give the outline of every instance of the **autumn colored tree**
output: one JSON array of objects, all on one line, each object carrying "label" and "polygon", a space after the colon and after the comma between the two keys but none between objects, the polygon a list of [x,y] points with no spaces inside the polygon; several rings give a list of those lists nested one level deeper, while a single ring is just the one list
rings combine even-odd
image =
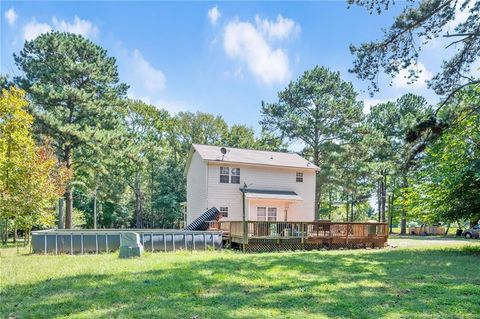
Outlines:
[{"label": "autumn colored tree", "polygon": [[44,145],[40,147],[36,147],[32,132],[33,117],[27,110],[28,104],[24,97],[26,93],[12,86],[9,90],[3,89],[0,101],[0,218],[3,224],[2,239],[6,241],[8,234],[8,222],[13,223],[14,227],[24,229],[27,234],[33,226],[52,226],[55,219],[54,200],[60,196],[64,189],[64,182],[68,175],[67,171],[59,166],[49,145]]}]

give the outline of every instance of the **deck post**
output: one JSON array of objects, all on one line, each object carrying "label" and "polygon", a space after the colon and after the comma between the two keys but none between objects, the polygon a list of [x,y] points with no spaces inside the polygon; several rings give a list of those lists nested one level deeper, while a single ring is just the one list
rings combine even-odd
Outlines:
[{"label": "deck post", "polygon": [[105,233],[105,238],[106,252],[107,253],[109,252],[108,243],[108,233]]},{"label": "deck post", "polygon": [[300,227],[301,237],[302,251],[304,248],[304,224],[302,223],[300,223]]},{"label": "deck post", "polygon": [[348,223],[347,222],[346,233],[346,244],[348,244],[349,229],[350,224]]}]

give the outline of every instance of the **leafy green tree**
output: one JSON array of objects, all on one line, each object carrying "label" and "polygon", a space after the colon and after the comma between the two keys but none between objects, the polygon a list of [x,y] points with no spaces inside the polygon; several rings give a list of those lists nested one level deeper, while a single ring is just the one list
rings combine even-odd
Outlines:
[{"label": "leafy green tree", "polygon": [[222,145],[223,142],[228,133],[228,126],[221,116],[215,116],[211,114],[199,112],[195,113],[189,112],[180,112],[174,117],[168,139],[170,147],[172,148],[175,161],[183,165],[192,144]]},{"label": "leafy green tree", "polygon": [[[476,85],[464,90],[458,94],[460,99],[456,105],[449,105],[450,110],[446,110],[445,113],[453,112],[454,120],[448,121],[451,123],[442,136],[431,145],[427,147],[416,174],[411,176],[409,180],[411,184],[406,194],[405,203],[414,216],[425,222],[437,222],[441,221],[454,222],[468,220],[472,226],[478,223],[480,219],[480,113],[478,106],[480,102],[480,86]],[[452,114],[441,114],[448,117]]]},{"label": "leafy green tree", "polygon": [[228,133],[226,137],[225,145],[232,147],[241,148],[256,148],[256,143],[255,134],[252,128],[248,127],[244,125],[234,124],[230,128]]},{"label": "leafy green tree", "polygon": [[149,177],[149,170],[153,165],[157,165],[161,158],[162,147],[165,142],[164,138],[169,119],[168,113],[140,101],[129,101],[125,120],[126,134],[122,152],[123,164],[123,173],[126,180],[127,184],[131,189],[135,197],[134,204],[135,226],[138,228],[143,228],[143,217],[146,193],[143,191]]},{"label": "leafy green tree", "polygon": [[[408,79],[413,82],[418,79],[421,69],[415,67],[422,47],[441,36],[448,42],[443,53],[448,54],[447,48],[454,46],[456,50],[451,58],[443,62],[442,69],[428,84],[438,94],[445,97],[445,103],[460,89],[471,84],[480,83],[480,79],[477,74],[471,72],[471,66],[480,58],[480,2],[471,0],[462,1],[450,0],[423,0],[421,1],[408,1],[403,4],[404,8],[389,29],[384,31],[384,35],[381,40],[364,43],[358,46],[351,45],[350,50],[357,57],[351,72],[356,73],[359,78],[370,81],[371,92],[378,91],[378,74],[382,71],[391,76],[399,75],[400,70],[405,69],[409,70]],[[371,13],[375,11],[379,14],[387,10],[395,2],[392,0],[348,0],[348,3],[363,6]],[[460,20],[462,15],[468,16],[464,21]]]},{"label": "leafy green tree", "polygon": [[[14,55],[16,63],[22,72],[21,76],[15,78],[15,82],[26,91],[31,102],[32,111],[36,119],[37,131],[42,135],[50,137],[60,159],[73,173],[65,192],[66,211],[65,218],[65,228],[72,228],[73,188],[75,178],[74,169],[77,161],[82,162],[75,152],[80,148],[85,148],[108,143],[109,132],[115,130],[118,120],[118,112],[121,104],[120,99],[124,97],[127,86],[119,83],[118,73],[115,59],[108,56],[106,50],[79,35],[56,32],[51,32],[41,35],[32,41],[26,41],[24,47],[19,54]],[[84,162],[88,166],[88,158]]]},{"label": "leafy green tree", "polygon": [[[331,148],[341,148],[344,144],[348,144],[353,135],[357,134],[361,124],[363,104],[357,100],[357,95],[351,83],[343,81],[338,72],[332,72],[326,68],[317,66],[313,70],[307,71],[298,79],[290,83],[286,89],[278,94],[278,102],[272,103],[262,102],[262,118],[261,123],[265,131],[275,132],[282,138],[302,143],[305,147],[302,153],[311,158],[314,164],[321,167],[328,162],[326,156]],[[320,207],[320,203],[325,184],[318,174],[317,177],[316,205],[318,213]]]},{"label": "leafy green tree", "polygon": [[[372,133],[374,137],[371,147],[373,154],[374,165],[377,176],[379,190],[377,194],[379,201],[379,212],[384,216],[386,211],[387,191],[387,176],[390,180],[390,196],[395,195],[395,189],[399,187],[406,189],[408,186],[408,176],[415,164],[412,160],[409,154],[412,146],[407,140],[407,136],[411,129],[419,122],[432,116],[433,112],[431,108],[423,97],[412,94],[406,94],[394,102],[389,102],[376,105],[372,107],[367,121]],[[401,234],[405,234],[406,230],[406,209],[402,208]]]},{"label": "leafy green tree", "polygon": [[6,226],[9,220],[13,222],[15,228],[22,228],[27,234],[33,226],[51,226],[55,219],[55,213],[52,207],[55,199],[60,195],[63,190],[65,171],[59,167],[51,150],[48,145],[36,147],[32,132],[33,117],[27,110],[28,102],[24,99],[25,92],[12,86],[9,90],[3,89],[0,98],[0,219],[3,223],[3,241],[6,241],[8,233]]}]

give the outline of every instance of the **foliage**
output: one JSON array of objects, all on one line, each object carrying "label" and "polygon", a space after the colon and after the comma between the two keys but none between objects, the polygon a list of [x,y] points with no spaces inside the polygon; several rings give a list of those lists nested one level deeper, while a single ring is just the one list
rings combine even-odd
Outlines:
[{"label": "foliage", "polygon": [[[360,131],[362,116],[362,103],[357,100],[357,95],[353,88],[352,84],[342,80],[339,73],[330,71],[326,68],[317,66],[313,70],[307,71],[298,79],[289,83],[288,87],[278,94],[278,102],[272,103],[262,102],[262,118],[261,123],[265,131],[275,132],[281,139],[286,138],[291,141],[298,142],[304,145],[303,154],[311,159],[315,165],[327,168],[335,157],[341,160],[347,158],[341,156],[344,150],[344,146],[352,142]],[[331,174],[334,170],[321,170],[320,174],[329,173],[326,175],[317,175],[316,203],[317,213],[321,207],[321,198],[327,191],[326,186],[329,182],[324,180],[331,178]]]},{"label": "foliage", "polygon": [[54,200],[63,195],[65,181],[69,175],[65,168],[57,164],[55,156],[48,142],[38,147],[35,144],[32,133],[33,117],[27,111],[28,104],[24,97],[24,92],[12,86],[9,90],[3,89],[0,102],[0,217],[3,221],[12,220],[16,228],[20,228],[27,231],[35,226],[39,227],[52,226],[55,219]]},{"label": "foliage", "polygon": [[[67,168],[75,173],[74,168],[79,165],[89,165],[89,158],[79,158],[81,148],[100,150],[99,146],[107,144],[110,137],[109,133],[114,130],[118,122],[118,112],[122,105],[119,101],[125,94],[127,86],[119,83],[118,73],[115,58],[107,56],[106,50],[81,36],[68,33],[51,32],[41,35],[30,41],[26,41],[23,50],[18,54],[14,54],[15,62],[23,74],[15,78],[15,82],[26,91],[31,102],[31,108],[36,120],[36,132],[41,136],[46,136],[50,138],[58,153],[58,157]],[[66,208],[65,224],[66,228],[71,228],[73,201],[72,197],[75,174],[69,181],[65,194]]]},{"label": "foliage", "polygon": [[[396,17],[394,23],[385,32],[382,40],[364,43],[359,46],[351,45],[350,50],[357,57],[351,72],[356,73],[359,78],[370,81],[371,92],[378,91],[378,75],[382,70],[388,75],[397,76],[401,70],[408,70],[408,79],[411,83],[417,80],[421,71],[417,66],[418,57],[422,47],[442,36],[451,42],[446,46],[443,54],[448,54],[448,48],[454,46],[456,50],[451,58],[443,62],[442,69],[428,84],[440,95],[447,95],[447,99],[464,86],[480,82],[480,78],[470,73],[471,66],[477,61],[480,55],[480,1],[472,0],[459,1],[455,0],[423,0],[418,2],[414,1],[405,2],[403,12]],[[378,14],[387,10],[395,2],[391,0],[348,0],[349,4],[355,4],[366,7],[371,14],[375,10]],[[465,20],[461,20],[462,15],[468,16]]]},{"label": "foliage", "polygon": [[411,185],[409,189],[406,203],[410,210],[420,219],[426,221],[446,221],[453,222],[461,220],[470,220],[472,224],[476,224],[480,219],[480,165],[480,111],[478,107],[480,103],[480,86],[476,86],[460,92],[459,103],[451,107],[455,115],[455,119],[450,126],[439,139],[426,150],[417,174],[411,177]]}]

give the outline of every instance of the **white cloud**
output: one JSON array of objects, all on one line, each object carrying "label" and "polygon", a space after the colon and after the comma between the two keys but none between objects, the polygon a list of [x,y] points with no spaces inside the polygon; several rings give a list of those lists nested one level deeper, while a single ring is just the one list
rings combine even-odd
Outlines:
[{"label": "white cloud", "polygon": [[227,24],[224,31],[223,45],[227,56],[238,61],[242,64],[261,82],[268,85],[279,83],[284,83],[290,78],[289,59],[285,50],[281,48],[274,48],[269,41],[273,39],[284,39],[293,34],[293,30],[297,24],[293,21],[293,25],[285,19],[279,15],[276,23],[266,20],[261,20],[257,15],[257,27],[249,22],[240,21],[236,18]]},{"label": "white cloud", "polygon": [[89,21],[80,19],[78,16],[74,16],[73,22],[69,22],[64,20],[58,20],[54,15],[52,18],[52,24],[45,23],[41,23],[37,22],[35,18],[25,25],[24,30],[24,40],[31,40],[43,33],[46,33],[52,30],[56,30],[64,32],[74,33],[86,37],[96,37],[98,33],[98,28]]},{"label": "white cloud", "polygon": [[18,17],[18,16],[12,6],[9,10],[5,11],[4,16],[7,22],[10,26],[13,26],[15,23]]},{"label": "white cloud", "polygon": [[38,36],[43,33],[46,33],[52,30],[52,28],[49,24],[45,23],[37,23],[34,17],[31,21],[24,26],[24,36],[23,36],[25,40],[32,40]]},{"label": "white cloud", "polygon": [[217,22],[221,15],[220,11],[219,11],[217,6],[212,7],[214,8],[209,9],[207,15],[212,25],[216,25]]},{"label": "white cloud", "polygon": [[[418,62],[418,63],[414,65],[407,69],[402,69],[395,77],[392,81],[392,84],[395,89],[402,89],[406,88],[415,89],[423,89],[427,87],[426,81],[431,79],[433,75],[422,63]],[[410,69],[418,72],[418,77],[415,82],[408,78],[410,73]]]},{"label": "white cloud", "polygon": [[129,84],[128,96],[133,99],[141,100],[156,107],[165,109],[171,112],[176,112],[187,109],[186,103],[179,101],[167,99],[165,95],[166,81],[166,77],[162,71],[145,58],[141,51],[137,49],[131,51],[126,49],[120,41],[116,46],[114,50],[116,54],[119,67],[120,77],[124,82]]},{"label": "white cloud", "polygon": [[257,25],[257,29],[259,30],[269,38],[272,39],[285,39],[298,34],[301,30],[300,26],[293,20],[288,18],[284,18],[280,13],[277,17],[276,21],[272,21],[267,19],[262,19],[256,14],[255,19]]},{"label": "white cloud", "polygon": [[67,32],[81,35],[85,37],[96,37],[98,33],[98,28],[89,21],[80,19],[78,16],[74,16],[74,20],[73,23],[63,20],[58,20],[55,16],[52,17],[52,21],[54,29],[65,32]]},{"label": "white cloud", "polygon": [[164,73],[160,70],[154,67],[146,60],[138,49],[135,49],[132,54],[129,58],[129,65],[128,67],[130,75],[129,77],[135,79],[133,84],[137,90],[144,91],[140,87],[145,89],[146,93],[154,93],[161,90],[165,88],[165,84],[166,80]]}]

